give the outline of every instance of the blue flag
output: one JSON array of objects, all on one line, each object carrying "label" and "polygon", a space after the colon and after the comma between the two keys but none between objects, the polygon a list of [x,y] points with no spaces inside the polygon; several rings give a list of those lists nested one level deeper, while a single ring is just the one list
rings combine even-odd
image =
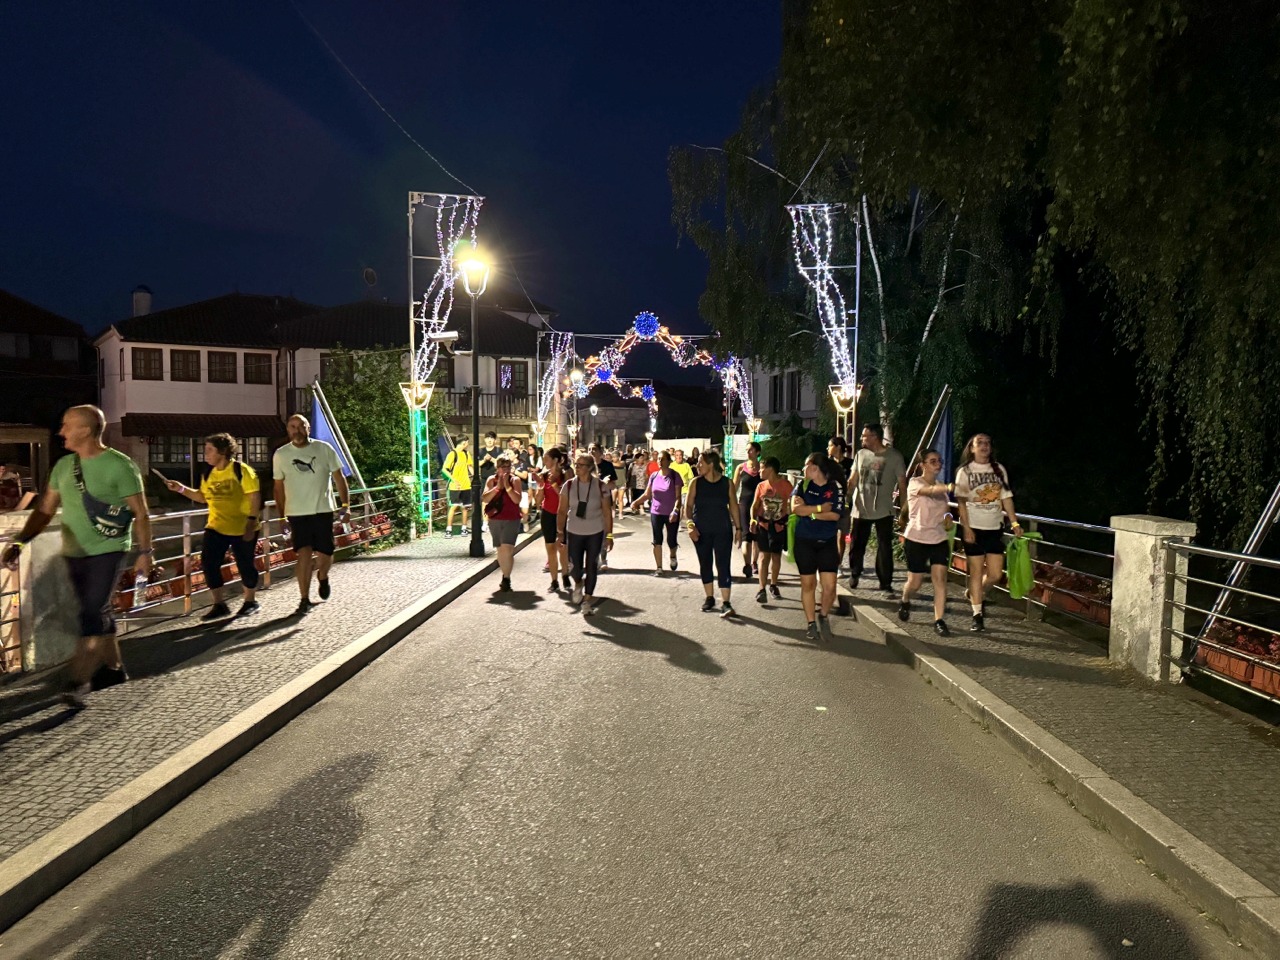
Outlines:
[{"label": "blue flag", "polygon": [[928,445],[934,447],[939,451],[942,461],[941,476],[944,482],[949,482],[954,479],[956,467],[955,447],[952,416],[949,403],[944,409],[933,438]]},{"label": "blue flag", "polygon": [[322,440],[334,447],[342,466],[344,475],[350,477],[355,475],[351,465],[347,460],[342,446],[335,435],[335,431],[325,415],[323,405],[317,402],[313,405],[311,439]]}]

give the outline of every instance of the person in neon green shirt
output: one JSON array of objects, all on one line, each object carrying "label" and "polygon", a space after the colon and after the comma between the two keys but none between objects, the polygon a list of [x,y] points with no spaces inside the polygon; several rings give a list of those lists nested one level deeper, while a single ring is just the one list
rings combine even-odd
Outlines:
[{"label": "person in neon green shirt", "polygon": [[210,621],[231,616],[231,611],[226,602],[222,566],[228,550],[232,551],[244,590],[244,601],[236,616],[251,615],[260,609],[255,595],[258,578],[255,557],[262,500],[259,479],[251,466],[238,460],[239,444],[229,433],[217,433],[206,438],[203,457],[210,468],[198,488],[189,488],[176,481],[166,481],[167,487],[195,502],[209,505],[208,516],[202,540],[201,566],[215,602],[201,619]]},{"label": "person in neon green shirt", "polygon": [[441,470],[447,479],[447,495],[448,509],[445,536],[451,538],[455,513],[459,508],[462,512],[462,534],[468,534],[468,521],[471,498],[473,462],[469,450],[469,440],[463,436],[457,438],[455,449],[446,456]]},{"label": "person in neon green shirt", "polygon": [[681,476],[684,486],[684,490],[688,490],[692,482],[694,474],[692,468],[685,460],[685,456],[683,450],[676,448],[674,451],[674,461],[671,465],[671,469]]}]

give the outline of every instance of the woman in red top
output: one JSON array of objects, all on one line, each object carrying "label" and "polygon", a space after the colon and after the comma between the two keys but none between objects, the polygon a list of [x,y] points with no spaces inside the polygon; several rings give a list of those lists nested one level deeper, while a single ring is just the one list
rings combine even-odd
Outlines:
[{"label": "woman in red top", "polygon": [[560,491],[567,477],[564,471],[565,455],[558,447],[545,452],[544,459],[545,470],[540,474],[534,496],[535,507],[540,509],[541,527],[547,554],[547,567],[551,575],[550,592],[559,592],[558,570],[562,577],[564,589],[568,591],[571,587],[566,544],[557,543],[557,514],[559,509]]},{"label": "woman in red top", "polygon": [[514,476],[512,458],[504,454],[497,461],[494,475],[487,481],[481,498],[485,515],[489,521],[489,528],[497,554],[502,577],[499,589],[504,592],[511,591],[511,574],[513,570],[515,547],[522,521],[521,505],[522,485],[518,477]]}]

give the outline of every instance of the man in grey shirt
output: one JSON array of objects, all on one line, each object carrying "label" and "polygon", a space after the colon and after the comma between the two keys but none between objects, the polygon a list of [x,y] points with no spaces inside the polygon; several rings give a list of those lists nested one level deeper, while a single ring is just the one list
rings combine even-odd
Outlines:
[{"label": "man in grey shirt", "polygon": [[881,590],[893,595],[893,493],[897,489],[901,503],[906,503],[907,489],[906,465],[900,452],[884,443],[884,428],[877,423],[865,425],[861,435],[862,448],[854,456],[849,481],[853,510],[853,540],[850,550],[850,587],[856,589],[863,571],[866,551],[872,528],[876,530],[877,548],[875,568]]}]

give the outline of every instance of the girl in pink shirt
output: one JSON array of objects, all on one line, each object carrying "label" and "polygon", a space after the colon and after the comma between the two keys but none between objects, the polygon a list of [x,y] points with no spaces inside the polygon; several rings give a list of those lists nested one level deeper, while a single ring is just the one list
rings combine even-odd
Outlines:
[{"label": "girl in pink shirt", "polygon": [[910,616],[910,600],[920,590],[926,575],[930,576],[933,586],[934,630],[944,637],[950,633],[944,618],[947,586],[948,532],[953,523],[949,511],[950,485],[937,481],[943,463],[937,450],[929,449],[924,452],[918,474],[908,483],[907,502],[903,509],[905,518],[904,547],[909,575],[898,608],[898,619],[906,623]]}]

